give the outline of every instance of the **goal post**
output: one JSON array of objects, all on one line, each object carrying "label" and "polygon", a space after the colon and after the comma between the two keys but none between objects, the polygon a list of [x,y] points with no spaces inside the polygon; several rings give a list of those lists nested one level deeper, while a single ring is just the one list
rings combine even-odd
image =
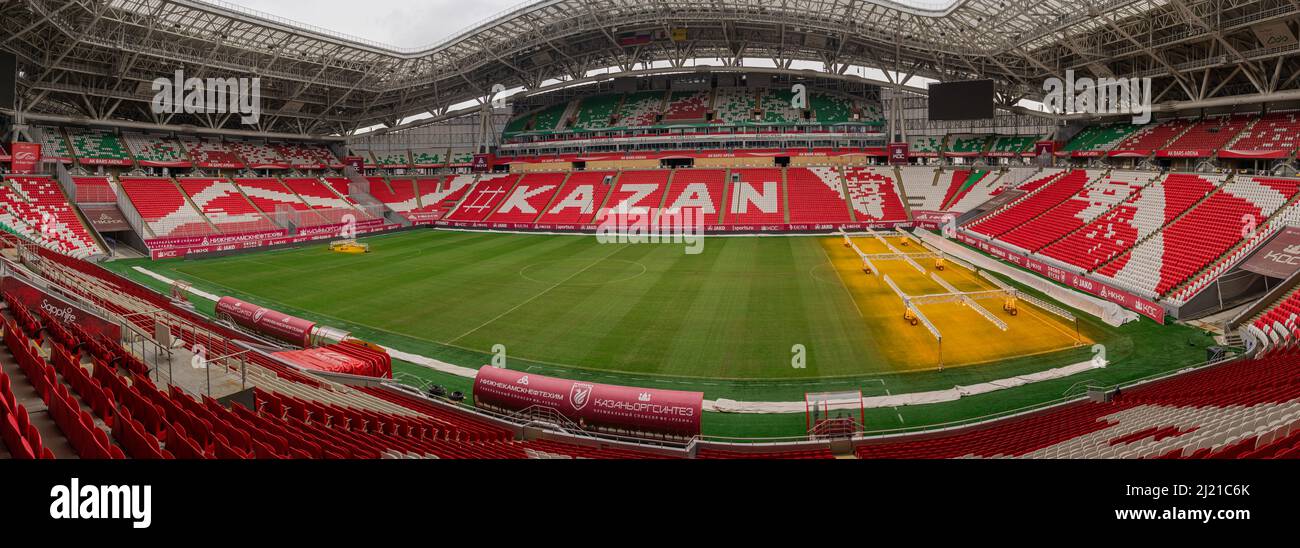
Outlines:
[{"label": "goal post", "polygon": [[860,389],[833,392],[805,393],[806,415],[806,425],[809,437],[813,439],[821,439],[850,437],[864,430],[865,410]]}]

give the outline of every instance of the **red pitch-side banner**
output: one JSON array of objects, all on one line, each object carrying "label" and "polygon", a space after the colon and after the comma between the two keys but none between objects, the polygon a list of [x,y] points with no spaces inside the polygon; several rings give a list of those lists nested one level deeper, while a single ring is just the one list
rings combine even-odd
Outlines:
[{"label": "red pitch-side banner", "polygon": [[960,231],[957,235],[958,240],[981,250],[1001,260],[1030,270],[1052,280],[1117,304],[1152,319],[1161,324],[1165,324],[1165,313],[1162,307],[1151,301],[1092,279],[1055,267],[969,235]]},{"label": "red pitch-side banner", "polygon": [[42,145],[38,143],[14,142],[11,145],[11,173],[23,175],[36,173],[41,159]]},{"label": "red pitch-side banner", "polygon": [[31,310],[32,314],[37,315],[42,312],[65,326],[76,325],[88,333],[105,337],[117,342],[121,335],[120,326],[60,297],[51,294],[14,276],[6,276],[0,283],[0,292],[10,296]]},{"label": "red pitch-side banner", "polygon": [[305,347],[309,346],[311,333],[316,324],[312,322],[226,296],[217,301],[215,312],[220,316],[228,318],[234,323],[276,339]]},{"label": "red pitch-side banner", "polygon": [[247,167],[251,169],[266,169],[285,170],[295,168],[295,165],[283,162],[267,162],[265,163],[257,163],[247,164]]},{"label": "red pitch-side banner", "polygon": [[1290,155],[1290,151],[1286,150],[1223,150],[1218,153],[1218,157],[1222,159],[1282,159],[1286,158]]},{"label": "red pitch-side banner", "polygon": [[1201,158],[1213,156],[1213,150],[1207,149],[1186,149],[1184,150],[1160,150],[1156,152],[1156,157],[1161,158]]},{"label": "red pitch-side banner", "polygon": [[[906,227],[912,226],[912,221],[900,220],[865,223],[811,223],[789,224],[745,224],[704,226],[703,230],[705,234],[779,233],[792,232],[832,232],[840,229],[849,230],[863,230],[867,228],[875,228],[880,229]],[[514,223],[471,221],[451,221],[445,220],[413,219],[414,224],[432,224],[439,227],[463,229],[474,229],[520,231],[571,232],[595,232],[598,228],[598,224],[557,224],[535,223]]]},{"label": "red pitch-side banner", "polygon": [[79,163],[83,165],[94,166],[102,165],[107,166],[131,166],[133,162],[129,159],[118,159],[96,158],[79,158]]},{"label": "red pitch-side banner", "polygon": [[144,167],[173,168],[190,168],[194,164],[187,160],[161,161],[139,160],[138,162],[139,166]]},{"label": "red pitch-side banner", "polygon": [[219,235],[187,237],[175,237],[153,238],[145,241],[146,246],[152,249],[161,249],[191,247],[234,245],[241,243],[281,237],[285,235],[286,230],[276,230]]},{"label": "red pitch-side banner", "polygon": [[889,143],[887,146],[888,159],[890,164],[905,164],[909,161],[910,147],[909,143]]},{"label": "red pitch-side banner", "polygon": [[[215,253],[291,244],[297,244],[339,237],[341,225],[330,225],[320,229],[325,232],[316,234],[300,234],[293,236],[266,237],[218,244],[209,243],[200,245],[151,248],[151,258],[155,260],[178,258]],[[356,230],[357,234],[364,234],[394,230],[401,227],[396,224],[374,224],[367,220],[357,224]],[[244,235],[233,235],[230,237],[241,237]],[[315,230],[319,227],[304,230]]]},{"label": "red pitch-side banner", "polygon": [[522,410],[536,405],[553,408],[570,420],[592,427],[605,427],[635,430],[640,432],[688,437],[699,434],[703,407],[703,393],[640,388],[581,382],[486,366],[482,366],[476,376],[473,391],[476,405],[504,410]]},{"label": "red pitch-side banner", "polygon": [[[886,157],[888,152],[882,147],[872,147],[834,150],[821,148],[810,151],[790,149],[759,149],[742,151],[658,152],[611,153],[595,154],[572,154],[549,156],[527,156],[495,158],[495,164],[541,164],[608,161],[722,158],[765,158],[788,157],[830,157],[853,156]],[[452,161],[453,166],[468,165]]]},{"label": "red pitch-side banner", "polygon": [[277,352],[272,355],[307,369],[322,371],[380,378],[392,378],[391,359],[385,354],[356,344],[343,343],[316,348]]}]

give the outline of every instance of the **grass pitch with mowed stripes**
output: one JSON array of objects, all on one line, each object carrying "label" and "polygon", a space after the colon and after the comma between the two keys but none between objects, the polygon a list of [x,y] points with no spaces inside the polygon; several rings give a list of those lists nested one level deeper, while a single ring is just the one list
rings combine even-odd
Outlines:
[{"label": "grass pitch with mowed stripes", "polygon": [[[352,256],[327,252],[324,245],[220,258],[145,264],[150,268],[220,294],[233,294],[291,312],[309,311],[312,318],[337,325],[361,325],[373,330],[490,355],[501,344],[507,357],[560,368],[703,379],[807,379],[869,375],[932,368],[938,364],[934,339],[924,327],[908,325],[902,318],[902,303],[880,279],[862,273],[858,260],[833,237],[708,237],[699,255],[685,254],[685,246],[666,244],[600,244],[591,236],[520,235],[422,230],[370,239],[373,253]],[[1038,310],[1010,317],[994,301],[985,302],[1012,327],[1005,333],[961,304],[927,305],[922,309],[945,335],[944,365],[953,366],[1075,347],[1073,328]],[[878,263],[909,295],[942,292],[942,287],[899,260]],[[951,265],[940,275],[963,291],[994,288],[974,274]],[[791,362],[796,344],[807,350],[806,366],[798,369]],[[886,252],[873,238],[857,239],[865,252]]]}]

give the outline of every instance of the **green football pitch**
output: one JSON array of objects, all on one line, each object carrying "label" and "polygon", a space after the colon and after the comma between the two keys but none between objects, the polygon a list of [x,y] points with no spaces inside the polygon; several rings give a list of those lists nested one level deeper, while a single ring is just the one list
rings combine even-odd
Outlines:
[{"label": "green football pitch", "polygon": [[[373,251],[364,255],[333,254],[320,245],[196,260],[114,261],[107,267],[161,291],[167,287],[131,267],[139,266],[219,295],[230,295],[348,330],[363,339],[458,365],[477,368],[503,353],[508,367],[601,382],[705,391],[705,397],[757,401],[798,401],[809,391],[859,389],[866,395],[936,390],[1045,370],[1091,359],[1092,346],[938,371],[912,371],[884,358],[889,340],[879,340],[832,264],[823,237],[707,237],[702,254],[687,254],[683,245],[599,244],[594,237],[415,230],[365,239]],[[1088,340],[1104,345],[1112,366],[1089,375],[1089,383],[1117,383],[1199,362],[1210,340],[1202,332],[1181,326],[1158,326],[1146,319],[1115,329],[1081,315],[1080,330]],[[1007,406],[1059,398],[1075,379],[1063,379],[1007,396]],[[966,415],[996,411],[1005,406],[974,401],[947,412],[917,408],[918,422],[941,422]],[[399,362],[397,372],[468,391],[469,380]],[[714,430],[739,434],[756,430],[726,427]],[[803,362],[794,361],[796,347],[805,350]],[[201,310],[211,312],[211,303],[195,301]]]}]

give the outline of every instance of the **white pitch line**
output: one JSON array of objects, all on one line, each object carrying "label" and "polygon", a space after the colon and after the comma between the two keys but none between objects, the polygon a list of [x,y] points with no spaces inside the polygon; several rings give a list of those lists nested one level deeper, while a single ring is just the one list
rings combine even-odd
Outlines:
[{"label": "white pitch line", "polygon": [[[174,280],[139,266],[136,266],[132,269],[169,285],[173,284]],[[197,289],[192,286],[186,288],[187,291],[201,297],[215,302],[221,299],[217,295]]]},{"label": "white pitch line", "polygon": [[[905,422],[901,414],[898,410],[897,405],[892,408],[896,413],[896,415],[900,422],[900,424],[904,424]],[[887,396],[892,396],[891,392],[887,387],[885,390]]]}]

